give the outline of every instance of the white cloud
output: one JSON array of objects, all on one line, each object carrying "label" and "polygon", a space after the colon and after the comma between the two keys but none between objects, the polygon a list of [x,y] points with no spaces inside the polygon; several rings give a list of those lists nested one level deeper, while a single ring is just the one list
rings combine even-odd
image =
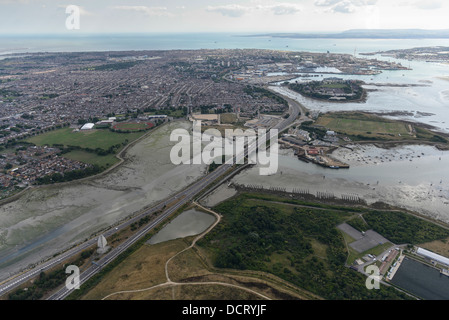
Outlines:
[{"label": "white cloud", "polygon": [[330,10],[334,12],[345,13],[352,13],[356,11],[356,6],[350,1],[340,1],[331,8]]},{"label": "white cloud", "polygon": [[251,10],[251,8],[250,8],[235,4],[228,4],[230,5],[216,6],[209,6],[207,7],[207,11],[212,12],[216,12],[221,14],[225,16],[234,17],[239,17],[243,15]]},{"label": "white cloud", "polygon": [[342,0],[317,0],[315,3],[316,6],[330,6],[334,5]]},{"label": "white cloud", "polygon": [[431,10],[440,9],[442,6],[442,2],[437,0],[433,1],[426,0],[422,0],[414,3],[415,6],[420,9],[427,10]]},{"label": "white cloud", "polygon": [[167,9],[166,7],[157,7],[137,6],[128,6],[124,5],[126,6],[115,6],[111,8],[118,10],[131,11],[139,12],[149,16],[163,16],[167,17],[169,16],[173,16]]},{"label": "white cloud", "polygon": [[375,5],[377,2],[377,0],[316,0],[315,3],[316,6],[325,7],[329,7],[324,11],[328,12],[339,13],[353,13],[359,10],[360,8]]},{"label": "white cloud", "polygon": [[275,4],[270,4],[258,5],[250,7],[246,6],[242,6],[237,4],[233,4],[218,6],[208,6],[206,11],[212,12],[216,12],[221,14],[225,16],[234,17],[240,17],[248,13],[255,12],[267,12],[271,13],[275,15],[290,15],[295,14],[302,11],[302,7],[300,5],[289,3],[279,3]]},{"label": "white cloud", "polygon": [[267,5],[264,9],[270,10],[272,12],[276,15],[289,15],[298,13],[302,11],[302,7],[298,5],[289,3],[283,3],[274,5],[268,6]]}]

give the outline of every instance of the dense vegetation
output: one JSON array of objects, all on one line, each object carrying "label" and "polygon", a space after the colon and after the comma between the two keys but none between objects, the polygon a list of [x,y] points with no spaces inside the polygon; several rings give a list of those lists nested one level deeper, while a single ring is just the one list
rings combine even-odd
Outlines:
[{"label": "dense vegetation", "polygon": [[258,87],[247,85],[243,90],[245,93],[255,98],[258,96],[270,98],[278,103],[283,105],[288,106],[288,101],[283,98],[277,95],[266,89]]},{"label": "dense vegetation", "polygon": [[405,213],[399,212],[377,211],[373,211],[363,215],[364,218],[368,225],[369,229],[372,229],[379,233],[394,243],[399,244],[409,243],[410,244],[418,244],[445,238],[449,237],[449,230],[443,228],[430,222],[424,220]]},{"label": "dense vegetation", "polygon": [[0,96],[5,97],[3,98],[13,97],[17,97],[22,95],[18,92],[17,91],[3,88],[0,88]]},{"label": "dense vegetation", "polygon": [[74,170],[66,172],[63,174],[59,173],[55,173],[41,177],[36,179],[36,183],[40,185],[45,184],[49,184],[61,182],[66,182],[75,180],[83,178],[97,174],[101,172],[102,168],[97,165],[93,165],[84,169]]},{"label": "dense vegetation", "polygon": [[354,228],[361,232],[365,232],[365,231],[369,230],[369,226],[359,217],[355,217],[357,218],[352,219],[346,222]]},{"label": "dense vegetation", "polygon": [[310,121],[306,121],[301,124],[300,129],[307,131],[313,135],[313,134],[319,139],[323,139],[326,134],[327,130],[323,128],[313,126],[312,123],[314,122]]},{"label": "dense vegetation", "polygon": [[406,297],[389,287],[383,287],[379,290],[368,290],[365,286],[366,277],[349,269],[344,266],[347,253],[341,233],[336,229],[336,225],[349,218],[352,213],[327,209],[316,209],[269,202],[256,199],[251,199],[246,195],[230,199],[218,205],[215,210],[223,214],[223,220],[215,229],[199,242],[199,245],[207,248],[212,252],[213,260],[216,267],[224,268],[260,270],[274,274],[296,285],[319,295],[327,299],[397,299]]},{"label": "dense vegetation", "polygon": [[416,132],[416,136],[418,139],[429,140],[438,143],[448,143],[448,141],[447,139],[428,130],[421,128],[417,127],[415,128]]},{"label": "dense vegetation", "polygon": [[68,153],[74,150],[82,150],[90,153],[94,153],[100,156],[104,156],[110,154],[115,154],[119,151],[121,147],[127,144],[129,142],[126,140],[121,143],[119,143],[108,147],[110,148],[104,149],[100,147],[95,148],[95,149],[87,147],[83,148],[79,146],[75,146],[71,145],[65,146],[62,144],[54,144],[51,146],[58,148],[62,149],[61,150],[60,154],[62,155],[66,153]]},{"label": "dense vegetation", "polygon": [[[217,160],[220,160],[218,159],[214,159],[212,163],[210,163],[208,168],[208,172],[212,172],[213,171],[217,168],[222,164],[225,163],[225,156],[224,154],[221,158],[221,162]],[[221,163],[218,163],[219,162]]]},{"label": "dense vegetation", "polygon": [[305,96],[317,99],[331,101],[331,98],[335,96],[332,89],[338,90],[342,93],[347,94],[344,101],[353,101],[361,99],[365,90],[359,85],[361,84],[349,80],[342,83],[335,83],[325,84],[321,81],[313,81],[305,83],[290,83],[288,88],[299,93]]}]

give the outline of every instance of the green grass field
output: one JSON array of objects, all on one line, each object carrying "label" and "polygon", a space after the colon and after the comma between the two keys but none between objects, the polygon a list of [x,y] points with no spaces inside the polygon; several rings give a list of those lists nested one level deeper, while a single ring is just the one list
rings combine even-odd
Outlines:
[{"label": "green grass field", "polygon": [[331,130],[341,134],[344,134],[356,141],[366,140],[385,141],[407,141],[411,140],[431,142],[442,144],[447,144],[448,140],[443,136],[432,131],[414,124],[410,124],[405,122],[386,119],[372,114],[360,112],[336,112],[321,115],[317,120],[314,125],[323,127],[327,130]]},{"label": "green grass field", "polygon": [[349,135],[366,135],[366,136],[390,138],[390,139],[413,138],[413,135],[410,135],[410,130],[407,124],[395,121],[386,121],[377,117],[361,115],[358,117],[348,116],[348,117],[332,115],[324,115],[319,118],[316,124],[323,126],[331,130]]},{"label": "green grass field", "polygon": [[116,133],[106,129],[92,130],[73,132],[73,128],[63,128],[32,137],[26,140],[27,141],[40,146],[46,145],[50,146],[54,144],[61,144],[65,146],[78,146],[82,148],[90,148],[94,149],[99,148],[106,149],[117,144],[121,144],[124,142],[131,142],[143,135],[145,132],[127,133]]},{"label": "green grass field", "polygon": [[220,115],[220,122],[223,124],[232,124],[237,122],[237,116],[233,113],[224,113]]},{"label": "green grass field", "polygon": [[[106,150],[113,146],[119,144],[122,146],[116,150],[117,154],[127,144],[135,140],[146,133],[144,132],[121,133],[113,132],[107,129],[92,130],[73,132],[73,128],[64,128],[38,135],[25,140],[40,146],[46,145],[51,146],[55,144],[60,144],[66,146],[77,146],[83,148],[89,148],[93,149],[100,148]],[[103,168],[107,168],[113,165],[119,161],[114,154],[100,155],[96,153],[83,150],[73,150],[64,154],[64,157],[93,165],[97,165]]]},{"label": "green grass field", "polygon": [[384,119],[377,116],[360,113],[333,113],[320,116],[315,124],[330,130],[353,137],[358,136],[362,136],[368,138],[388,140],[418,139],[412,130],[412,126],[403,122]]},{"label": "green grass field", "polygon": [[100,167],[104,167],[106,168],[113,165],[119,161],[120,160],[114,156],[116,155],[110,154],[103,156],[98,155],[94,153],[87,152],[82,150],[74,150],[64,154],[66,158],[94,165],[99,165]]}]

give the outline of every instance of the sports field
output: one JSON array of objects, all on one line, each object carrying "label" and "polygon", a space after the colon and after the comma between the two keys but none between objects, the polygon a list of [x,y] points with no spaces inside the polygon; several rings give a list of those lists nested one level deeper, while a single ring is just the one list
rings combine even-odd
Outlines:
[{"label": "sports field", "polygon": [[409,138],[407,139],[413,138],[413,134],[411,126],[403,122],[387,120],[376,116],[356,113],[357,114],[327,114],[319,117],[315,124],[322,126],[330,130],[354,136],[360,135],[372,137],[378,137],[396,139]]},{"label": "sports field", "polygon": [[238,120],[236,114],[232,113],[225,113],[220,115],[220,122],[223,124],[232,124],[237,122]]},{"label": "sports field", "polygon": [[63,128],[34,136],[26,140],[40,146],[46,145],[51,146],[54,144],[60,144],[66,146],[78,146],[82,148],[89,148],[94,149],[99,148],[106,149],[117,144],[128,143],[133,141],[145,133],[144,132],[126,133],[122,133],[112,132],[106,129],[90,130],[74,132],[72,128]]},{"label": "sports field", "polygon": [[114,153],[110,153],[103,155],[93,152],[88,152],[88,150],[73,150],[64,154],[64,157],[74,160],[93,165],[97,165],[103,168],[107,168],[113,165],[120,160],[115,155],[127,144],[135,140],[144,134],[145,131],[126,133],[121,133],[113,132],[107,129],[90,130],[74,132],[72,128],[62,128],[32,137],[26,140],[40,146],[49,145],[47,146],[62,145],[66,147],[71,146],[76,146],[82,148],[89,148],[94,150],[98,148],[106,150],[113,146],[120,145],[120,147],[114,149]]}]

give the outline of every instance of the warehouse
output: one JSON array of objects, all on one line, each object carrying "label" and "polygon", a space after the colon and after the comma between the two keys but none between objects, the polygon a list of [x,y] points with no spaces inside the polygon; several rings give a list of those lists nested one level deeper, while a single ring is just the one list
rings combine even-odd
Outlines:
[{"label": "warehouse", "polygon": [[417,254],[429,259],[433,260],[441,264],[443,264],[447,266],[449,266],[449,258],[439,255],[428,250],[422,248],[418,248],[416,252]]}]

